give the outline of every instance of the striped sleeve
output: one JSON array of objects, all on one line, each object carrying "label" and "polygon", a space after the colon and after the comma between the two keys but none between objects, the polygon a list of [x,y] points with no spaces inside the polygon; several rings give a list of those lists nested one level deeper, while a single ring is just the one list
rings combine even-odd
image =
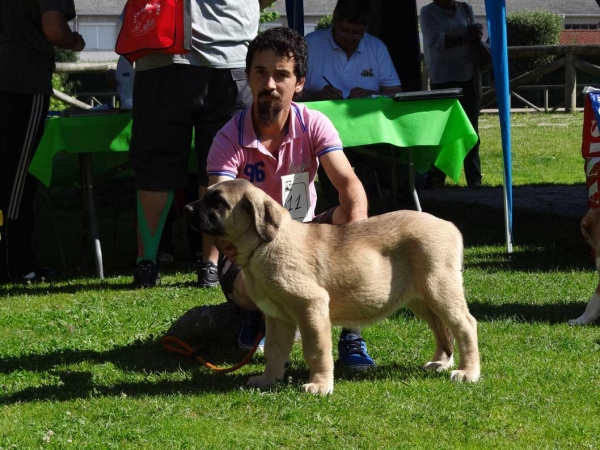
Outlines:
[{"label": "striped sleeve", "polygon": [[208,154],[206,169],[208,176],[225,176],[236,180],[242,163],[242,150],[239,144],[237,131],[233,125],[233,121],[230,121],[227,125],[218,132],[214,139]]}]

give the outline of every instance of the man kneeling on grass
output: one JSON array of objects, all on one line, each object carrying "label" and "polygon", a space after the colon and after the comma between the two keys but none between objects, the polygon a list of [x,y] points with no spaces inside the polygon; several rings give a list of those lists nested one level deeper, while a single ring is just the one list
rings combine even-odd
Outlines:
[{"label": "man kneeling on grass", "polygon": [[[321,113],[293,102],[292,98],[303,90],[307,68],[307,46],[303,37],[291,29],[280,27],[261,32],[250,44],[246,60],[246,68],[253,99],[252,105],[235,117],[221,129],[215,138],[209,153],[207,168],[210,185],[229,179],[245,178],[290,210],[293,218],[300,221],[339,224],[367,219],[367,199],[364,189],[345,156],[339,134],[329,119]],[[251,348],[259,332],[261,312],[247,295],[243,274],[235,264],[236,250],[230,243],[216,243],[224,255],[220,259],[217,249],[205,239],[204,253],[218,266],[220,283],[226,298],[249,312],[238,337],[238,345],[243,348]],[[376,365],[368,353],[359,329],[343,329],[338,344],[339,356],[343,366],[356,370],[371,370]],[[314,213],[317,199],[314,180],[320,163],[338,192],[340,205],[316,217]]]}]

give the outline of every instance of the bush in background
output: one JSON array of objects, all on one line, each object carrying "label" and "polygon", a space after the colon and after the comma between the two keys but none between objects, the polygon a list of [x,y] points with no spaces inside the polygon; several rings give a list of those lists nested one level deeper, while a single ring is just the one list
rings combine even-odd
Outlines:
[{"label": "bush in background", "polygon": [[315,29],[323,29],[331,27],[333,15],[329,13],[329,15],[322,16],[317,22]]},{"label": "bush in background", "polygon": [[261,24],[275,21],[276,20],[280,17],[280,14],[276,11],[268,11],[268,9],[272,7],[272,3],[269,7],[265,8],[265,10],[261,11],[259,22]]},{"label": "bush in background", "polygon": [[[56,90],[69,94],[72,91],[73,83],[69,81],[69,75],[64,73],[55,73],[52,77],[52,87]],[[79,58],[78,53],[72,50],[64,49],[57,49],[55,51],[55,59],[57,63],[73,62],[77,62]],[[65,109],[66,105],[60,101],[52,97],[50,98],[50,110],[58,111]]]},{"label": "bush in background", "polygon": [[[516,12],[507,14],[507,36],[508,46],[558,45],[561,32],[564,28],[563,19],[561,16],[549,12],[541,11],[532,12],[526,11],[524,12]],[[556,57],[552,56],[544,56],[536,58],[521,58],[511,60],[509,66],[510,77],[511,79],[542,66],[552,61]]]}]

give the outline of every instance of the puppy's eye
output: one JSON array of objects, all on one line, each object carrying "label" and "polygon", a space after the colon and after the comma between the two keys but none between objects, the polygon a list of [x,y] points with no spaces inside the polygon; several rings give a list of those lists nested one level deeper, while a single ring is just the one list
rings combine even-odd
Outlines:
[{"label": "puppy's eye", "polygon": [[220,191],[213,191],[210,195],[206,200],[208,206],[217,210],[227,209],[231,209],[231,205],[229,203],[225,198]]}]

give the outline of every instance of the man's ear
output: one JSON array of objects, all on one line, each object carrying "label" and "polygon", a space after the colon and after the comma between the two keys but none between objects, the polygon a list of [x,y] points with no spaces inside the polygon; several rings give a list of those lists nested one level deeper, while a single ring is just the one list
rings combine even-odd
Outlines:
[{"label": "man's ear", "polygon": [[305,77],[301,77],[296,84],[295,91],[296,94],[299,94],[303,90],[305,82]]}]

